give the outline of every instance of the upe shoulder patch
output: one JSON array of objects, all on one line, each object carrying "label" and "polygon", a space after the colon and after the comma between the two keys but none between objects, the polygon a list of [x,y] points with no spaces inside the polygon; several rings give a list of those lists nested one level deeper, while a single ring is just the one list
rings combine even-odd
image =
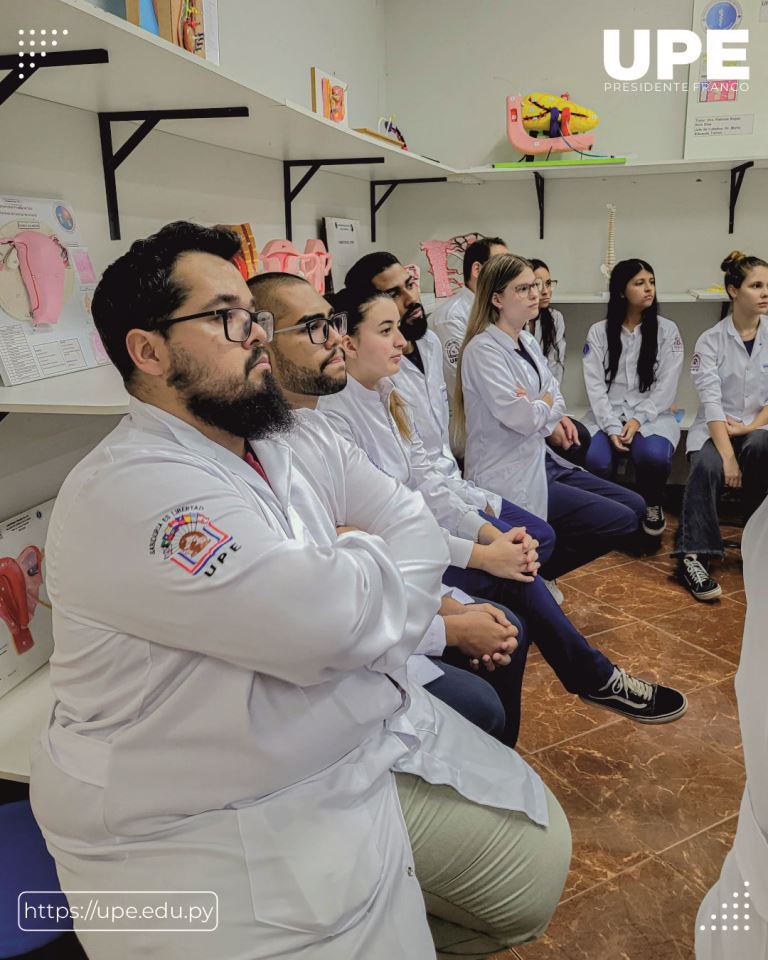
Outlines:
[{"label": "upe shoulder patch", "polygon": [[150,541],[150,555],[160,554],[163,559],[172,562],[191,575],[196,575],[227,545],[232,542],[233,537],[214,524],[199,505],[184,505],[175,508],[163,516],[154,528]]},{"label": "upe shoulder patch", "polygon": [[699,353],[695,353],[692,358],[691,363],[690,369],[691,373],[695,373],[700,369],[701,363],[701,357]]}]

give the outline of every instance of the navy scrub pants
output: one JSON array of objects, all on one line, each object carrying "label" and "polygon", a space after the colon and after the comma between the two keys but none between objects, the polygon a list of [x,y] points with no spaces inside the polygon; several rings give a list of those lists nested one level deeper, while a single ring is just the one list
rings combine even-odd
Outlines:
[{"label": "navy scrub pants", "polygon": [[664,492],[671,469],[674,447],[666,438],[656,435],[645,436],[640,432],[636,433],[630,446],[628,454],[622,454],[616,450],[607,434],[599,430],[592,440],[585,464],[586,468],[594,474],[605,479],[613,480],[619,456],[628,456],[634,464],[637,487],[648,506],[663,506]]},{"label": "navy scrub pants", "polygon": [[547,454],[546,463],[549,496],[548,507],[548,522],[556,534],[556,548],[550,560],[542,564],[541,575],[550,580],[573,570],[610,551],[625,546],[637,531],[645,514],[645,502],[638,494],[584,470],[580,470],[559,464],[553,457]]}]

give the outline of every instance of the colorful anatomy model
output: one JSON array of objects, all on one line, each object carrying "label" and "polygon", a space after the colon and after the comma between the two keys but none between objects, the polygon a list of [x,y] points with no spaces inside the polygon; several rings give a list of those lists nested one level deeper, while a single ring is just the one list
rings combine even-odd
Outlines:
[{"label": "colorful anatomy model", "polygon": [[407,144],[403,135],[399,129],[395,124],[396,115],[389,115],[391,116],[379,118],[377,127],[379,132],[397,141],[403,150],[408,150]]},{"label": "colorful anatomy model", "polygon": [[[420,248],[426,255],[429,266],[429,271],[434,278],[435,296],[439,299],[451,296],[457,290],[463,286],[463,274],[461,261],[465,250],[474,241],[483,237],[481,233],[471,233],[467,235],[459,235],[446,241],[436,240],[431,240],[421,243]],[[449,263],[449,257],[453,257],[458,262],[456,266]]]},{"label": "colorful anatomy model", "polygon": [[29,299],[31,316],[34,325],[51,325],[58,322],[63,301],[66,269],[69,265],[69,257],[66,249],[55,237],[34,230],[24,230],[7,240],[0,240],[0,247],[5,246],[9,248],[0,262],[0,269],[18,269]]},{"label": "colorful anatomy model", "polygon": [[595,111],[571,102],[567,93],[560,96],[538,92],[534,92],[523,98],[519,96],[506,98],[507,125],[508,139],[515,148],[525,155],[537,155],[570,151],[580,152],[590,150],[594,143],[594,135],[589,133],[600,121]]},{"label": "colorful anatomy model", "polygon": [[340,122],[344,121],[346,113],[346,101],[345,88],[340,84],[333,84],[330,78],[323,78],[321,82],[323,109],[323,115],[327,118],[335,122]]},{"label": "colorful anatomy model", "polygon": [[290,240],[281,239],[270,241],[263,247],[260,256],[263,272],[280,272],[291,273],[305,277],[320,294],[325,293],[325,277],[330,272],[332,258],[322,241],[315,239],[307,241],[305,251],[302,255]]},{"label": "colorful anatomy model", "polygon": [[0,618],[4,620],[10,630],[17,653],[22,654],[35,645],[29,626],[39,600],[39,593],[42,582],[42,554],[38,547],[31,545],[22,550],[17,559],[9,557],[0,557]]},{"label": "colorful anatomy model", "polygon": [[202,24],[199,8],[193,0],[174,0],[172,14],[175,37],[175,43],[191,53],[199,53],[204,46],[204,34],[198,29]]}]

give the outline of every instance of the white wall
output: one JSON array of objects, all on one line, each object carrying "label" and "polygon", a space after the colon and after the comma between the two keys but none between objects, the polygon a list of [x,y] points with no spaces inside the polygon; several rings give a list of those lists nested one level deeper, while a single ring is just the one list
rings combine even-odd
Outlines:
[{"label": "white wall", "polygon": [[[527,3],[511,0],[423,0],[386,0],[387,111],[394,112],[411,149],[455,166],[464,167],[518,159],[505,136],[505,96],[540,91],[559,94],[567,90],[575,101],[596,110],[602,119],[597,129],[596,152],[620,155],[637,154],[642,160],[682,158],[686,93],[617,94],[604,92],[603,28],[619,29],[629,43],[632,28],[692,28],[692,0],[649,0],[618,3],[614,0],[583,0],[579,3],[551,0]],[[680,66],[678,80],[687,81],[687,69]]]}]

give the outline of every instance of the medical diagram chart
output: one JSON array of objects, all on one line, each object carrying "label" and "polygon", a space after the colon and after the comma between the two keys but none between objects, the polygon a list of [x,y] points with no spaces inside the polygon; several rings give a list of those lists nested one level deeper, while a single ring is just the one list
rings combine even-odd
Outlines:
[{"label": "medical diagram chart", "polygon": [[0,195],[0,380],[6,387],[99,366],[109,362],[91,317],[90,309],[97,278],[87,250],[82,244],[76,215],[71,205],[61,200],[17,197]]}]

